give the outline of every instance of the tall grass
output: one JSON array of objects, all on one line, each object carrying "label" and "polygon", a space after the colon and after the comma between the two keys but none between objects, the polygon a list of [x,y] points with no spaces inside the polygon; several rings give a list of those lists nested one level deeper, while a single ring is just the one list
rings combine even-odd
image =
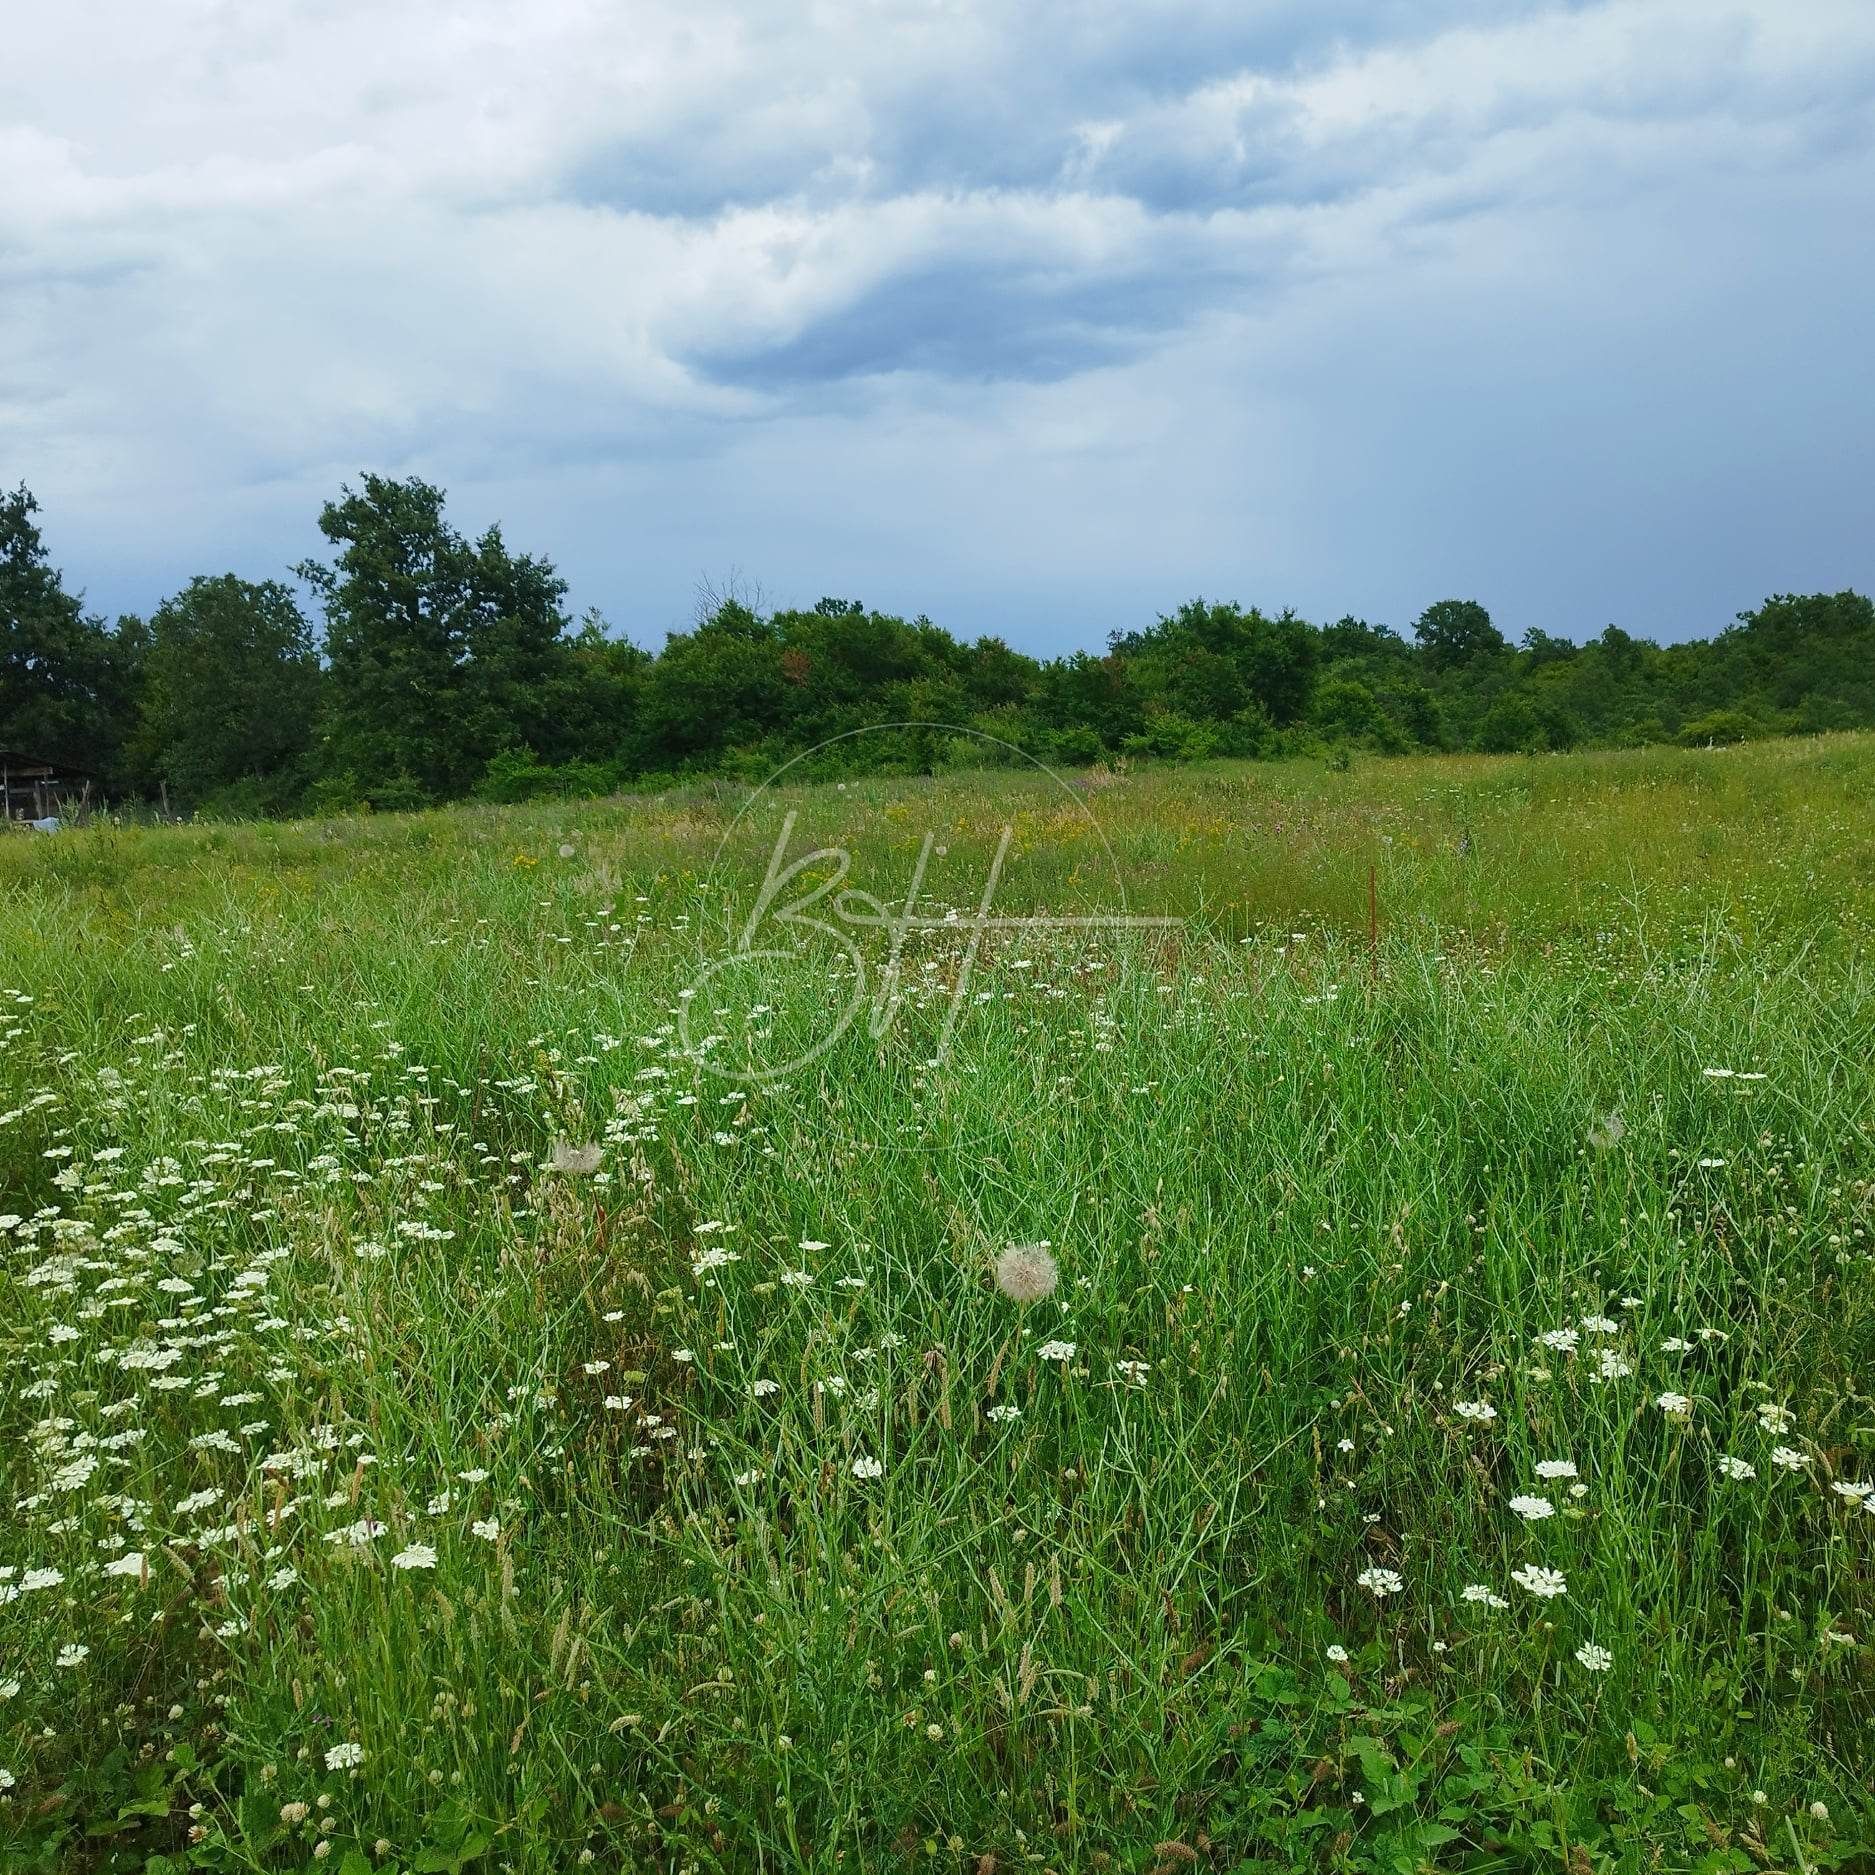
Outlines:
[{"label": "tall grass", "polygon": [[[1871,1080],[1875,741],[1847,738],[1719,753],[883,783],[663,798],[276,827],[100,831],[0,846],[0,1156],[8,1523],[0,1588],[0,1828],[29,1867],[440,1868],[1690,1868],[1831,1865],[1869,1845],[1875,1621]],[[928,908],[972,907],[1003,826],[1015,829],[996,909],[1178,914],[1180,930],[924,929],[906,936],[890,1026],[855,1021],[796,1073],[765,1072],[826,1038],[852,996],[843,944],[791,928],[777,958],[701,975],[743,924],[787,809],[795,842],[846,848],[854,887],[901,897],[929,833]],[[1061,1286],[1024,1308],[991,1278],[1007,1244],[1048,1242]],[[876,989],[892,935],[854,938]],[[1365,933],[1370,864],[1383,913],[1376,951]]]}]

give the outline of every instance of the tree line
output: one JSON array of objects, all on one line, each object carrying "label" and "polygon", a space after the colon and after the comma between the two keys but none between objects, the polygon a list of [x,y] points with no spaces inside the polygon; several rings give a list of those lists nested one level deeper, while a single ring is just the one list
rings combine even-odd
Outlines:
[{"label": "tree line", "polygon": [[[324,505],[317,524],[328,550],[278,581],[201,575],[145,617],[98,618],[50,562],[27,487],[0,496],[0,748],[34,754],[91,779],[100,799],[165,799],[173,808],[234,816],[409,807],[468,796],[502,800],[594,793],[697,774],[756,775],[811,749],[807,772],[922,772],[995,760],[999,744],[1065,766],[1118,759],[1444,750],[1511,752],[1671,742],[1698,744],[1875,725],[1875,605],[1857,592],[1773,596],[1708,639],[1662,646],[1612,625],[1583,645],[1532,627],[1514,644],[1475,600],[1438,600],[1404,634],[1350,616],[1319,626],[1293,614],[1196,599],[1095,651],[1037,660],[990,636],[966,642],[923,617],[908,620],[834,598],[807,609],[766,610],[735,594],[714,599],[655,655],[613,632],[595,611],[574,622],[551,560],[510,549],[497,525],[471,540],[448,522],[443,491],[420,479],[366,475]],[[849,731],[885,724],[899,729],[840,742]]]}]

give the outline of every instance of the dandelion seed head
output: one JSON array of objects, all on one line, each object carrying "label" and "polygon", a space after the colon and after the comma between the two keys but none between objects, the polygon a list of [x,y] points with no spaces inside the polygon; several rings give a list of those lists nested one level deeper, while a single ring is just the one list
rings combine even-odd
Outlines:
[{"label": "dandelion seed head", "polygon": [[1055,1291],[1059,1280],[1058,1266],[1046,1242],[1009,1246],[997,1259],[994,1270],[995,1284],[1005,1297],[1023,1306],[1045,1299]]}]

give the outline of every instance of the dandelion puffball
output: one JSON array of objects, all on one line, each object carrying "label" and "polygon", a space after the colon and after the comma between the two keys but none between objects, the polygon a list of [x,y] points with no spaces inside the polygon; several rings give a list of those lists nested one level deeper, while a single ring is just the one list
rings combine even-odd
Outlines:
[{"label": "dandelion puffball", "polygon": [[1018,1304],[1025,1305],[1045,1299],[1055,1291],[1059,1277],[1058,1267],[1046,1242],[1010,1246],[997,1259],[994,1272],[996,1285],[1003,1295]]}]

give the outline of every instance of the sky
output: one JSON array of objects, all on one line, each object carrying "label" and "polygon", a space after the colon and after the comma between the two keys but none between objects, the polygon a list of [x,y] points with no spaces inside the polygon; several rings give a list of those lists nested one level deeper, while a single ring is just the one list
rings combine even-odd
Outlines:
[{"label": "sky", "polygon": [[1875,8],[1865,0],[1365,0],[74,0],[12,11],[0,81],[0,483],[33,488],[50,551],[97,611],[146,611],[198,572],[274,578],[320,546],[318,509],[365,470],[441,483],[456,525],[553,558],[583,608],[653,646],[731,584],[779,606],[843,596],[1044,654],[1099,645],[1194,596],[1407,626],[1435,598],[1477,597],[1505,631],[1705,636],[1771,592],[1875,588]]}]

